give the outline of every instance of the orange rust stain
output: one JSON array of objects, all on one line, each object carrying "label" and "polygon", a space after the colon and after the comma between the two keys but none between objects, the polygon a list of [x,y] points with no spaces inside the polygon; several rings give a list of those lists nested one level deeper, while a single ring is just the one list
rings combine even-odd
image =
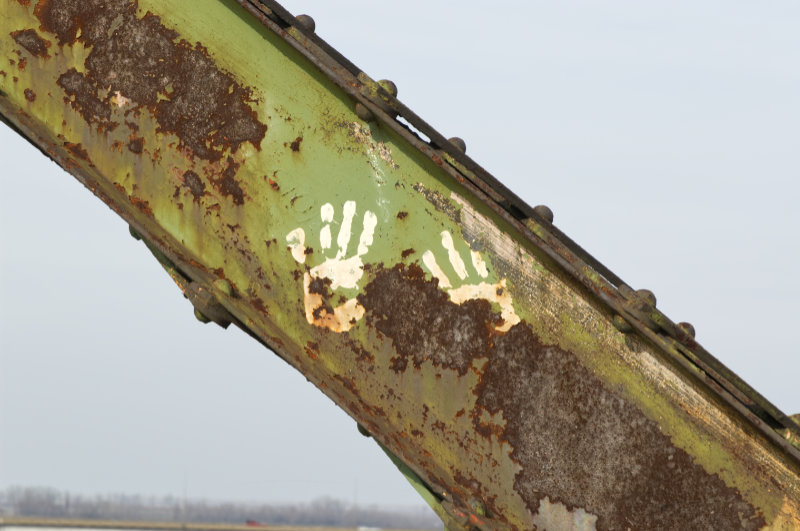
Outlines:
[{"label": "orange rust stain", "polygon": [[132,204],[145,215],[152,216],[153,213],[148,201],[139,198],[134,196],[130,196],[129,198]]},{"label": "orange rust stain", "polygon": [[309,341],[305,347],[305,351],[309,357],[313,360],[319,359],[319,344]]}]

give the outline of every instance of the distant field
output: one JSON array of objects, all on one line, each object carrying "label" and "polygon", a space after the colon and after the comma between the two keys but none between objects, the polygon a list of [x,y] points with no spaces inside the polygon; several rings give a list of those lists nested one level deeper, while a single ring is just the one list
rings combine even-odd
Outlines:
[{"label": "distant field", "polygon": [[[0,517],[0,531],[65,531],[71,529],[107,531],[377,531],[389,528],[367,527],[296,526],[248,525],[212,524],[160,522],[89,520],[46,519],[39,518]],[[394,531],[440,531],[440,529],[421,530],[417,529],[403,529],[391,528]]]}]

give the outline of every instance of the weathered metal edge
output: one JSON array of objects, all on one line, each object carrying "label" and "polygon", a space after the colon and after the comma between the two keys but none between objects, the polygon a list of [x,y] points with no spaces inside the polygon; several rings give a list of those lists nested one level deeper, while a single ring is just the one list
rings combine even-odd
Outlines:
[{"label": "weathered metal edge", "polygon": [[[362,80],[370,78],[274,0],[236,0],[241,6],[310,61],[357,102],[369,109],[376,119],[393,130],[430,159],[512,226],[524,237],[558,264],[562,270],[582,285],[613,314],[620,315],[641,335],[655,344],[664,355],[689,371],[699,385],[731,407],[800,465],[800,452],[776,432],[779,427],[800,436],[800,426],[707,351],[688,334],[655,307],[649,309],[650,326],[638,316],[626,310],[627,298],[620,291],[632,291],[622,280],[517,196],[392,95],[378,87],[378,102],[366,96]],[[397,118],[401,117],[430,139],[430,143],[425,142]],[[682,348],[675,348],[671,341],[677,342]],[[697,376],[698,368],[704,376]],[[651,329],[654,322],[657,330]]]}]

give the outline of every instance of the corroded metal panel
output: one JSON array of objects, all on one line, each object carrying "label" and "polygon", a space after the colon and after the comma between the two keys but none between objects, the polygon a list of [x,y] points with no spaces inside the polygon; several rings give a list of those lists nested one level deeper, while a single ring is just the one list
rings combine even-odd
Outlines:
[{"label": "corroded metal panel", "polygon": [[393,117],[398,113],[425,127],[391,95],[391,86],[374,83],[273,3],[225,0],[158,0],[2,0],[5,15],[0,22],[0,113],[130,223],[196,305],[201,317],[241,326],[305,374],[419,478],[451,527],[490,529],[800,528],[800,483],[798,453],[780,434],[795,437],[798,428],[701,349],[687,332],[656,311],[648,297],[630,289],[433,131],[425,143]]}]

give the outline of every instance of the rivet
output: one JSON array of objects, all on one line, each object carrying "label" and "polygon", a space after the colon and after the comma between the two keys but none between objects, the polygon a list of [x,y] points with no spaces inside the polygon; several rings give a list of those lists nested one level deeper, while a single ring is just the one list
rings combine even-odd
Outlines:
[{"label": "rivet", "polygon": [[627,333],[633,329],[630,323],[624,319],[621,315],[615,315],[612,321],[614,325],[620,332]]},{"label": "rivet", "polygon": [[194,314],[198,321],[199,321],[205,324],[211,322],[211,319],[206,316],[201,312],[197,309],[195,307],[194,312]]},{"label": "rivet", "polygon": [[296,17],[297,21],[305,28],[313,33],[315,30],[315,23],[314,19],[310,16],[305,14],[301,14]]},{"label": "rivet", "polygon": [[223,293],[228,296],[233,296],[233,286],[228,280],[223,278],[218,278],[220,279],[215,280],[213,284],[217,289]]},{"label": "rivet", "polygon": [[474,500],[471,505],[473,511],[476,515],[481,516],[486,516],[487,510],[485,503],[481,500]]},{"label": "rivet", "polygon": [[355,111],[358,117],[366,122],[370,122],[374,119],[374,115],[371,110],[361,103],[357,102],[355,107]]},{"label": "rivet", "polygon": [[360,434],[366,437],[370,438],[372,436],[371,435],[368,430],[359,423],[357,423],[357,428]]},{"label": "rivet", "polygon": [[687,322],[680,322],[677,326],[683,330],[686,334],[693,338],[695,338],[695,329],[692,324],[691,324]]},{"label": "rivet", "polygon": [[539,205],[534,207],[533,211],[540,217],[548,222],[552,224],[554,219],[554,215],[552,210],[548,206],[544,205]]},{"label": "rivet", "polygon": [[656,298],[653,292],[649,290],[645,289],[640,289],[636,291],[636,294],[648,304],[653,307],[657,306],[656,305]]},{"label": "rivet", "polygon": [[397,98],[398,90],[396,84],[390,80],[383,79],[378,81],[378,85],[380,86],[392,96]]},{"label": "rivet", "polygon": [[462,138],[458,137],[453,137],[447,140],[452,144],[460,151],[464,153],[466,152],[466,146],[465,142]]},{"label": "rivet", "polygon": [[135,228],[131,225],[129,225],[129,231],[130,235],[136,240],[139,241],[143,238],[141,236]]}]

